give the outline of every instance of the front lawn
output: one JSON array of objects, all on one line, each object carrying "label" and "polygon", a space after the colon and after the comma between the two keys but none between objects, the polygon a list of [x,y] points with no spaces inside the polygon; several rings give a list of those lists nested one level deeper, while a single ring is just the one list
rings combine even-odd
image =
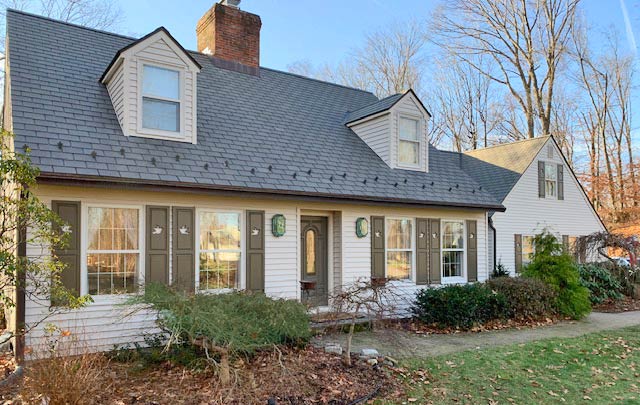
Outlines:
[{"label": "front lawn", "polygon": [[453,355],[438,356],[431,359],[409,360],[403,364],[407,369],[406,377],[407,393],[406,403],[439,403],[494,404],[516,403],[610,403],[635,404],[640,403],[640,326],[566,339],[550,339],[532,343],[513,345],[477,351],[468,351]]}]

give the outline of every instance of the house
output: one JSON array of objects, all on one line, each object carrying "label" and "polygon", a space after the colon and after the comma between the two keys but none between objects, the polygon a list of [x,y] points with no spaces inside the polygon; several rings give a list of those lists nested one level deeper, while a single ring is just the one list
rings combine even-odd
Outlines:
[{"label": "house", "polygon": [[[577,237],[606,230],[605,226],[595,210],[575,174],[569,165],[553,136],[547,136],[465,152],[461,157],[462,167],[481,185],[488,190],[506,207],[506,211],[491,213],[489,217],[488,260],[489,269],[500,263],[512,273],[517,273],[529,262],[534,251],[533,237],[545,230],[556,235],[559,241],[571,250]],[[574,252],[579,261],[586,261],[585,253]]]},{"label": "house", "polygon": [[[90,294],[95,301],[82,309],[62,311],[46,319],[82,338],[85,347],[103,351],[119,344],[136,342],[155,330],[154,314],[140,310],[133,314],[119,303],[151,282],[165,283],[186,291],[219,292],[241,289],[264,292],[269,296],[299,300],[319,308],[329,307],[331,292],[364,277],[385,278],[408,303],[417,291],[428,286],[486,280],[491,270],[489,215],[496,219],[506,210],[501,198],[466,168],[466,156],[438,150],[429,143],[427,128],[431,116],[412,90],[380,100],[369,92],[260,67],[260,17],[237,8],[237,2],[221,1],[204,14],[195,27],[198,51],[187,51],[162,27],[138,39],[82,27],[18,11],[7,11],[7,32],[4,128],[15,133],[14,149],[29,150],[33,162],[41,171],[35,193],[68,223],[69,245],[55,253],[67,264],[62,276],[63,285],[80,295]],[[13,327],[36,325],[52,308],[48,297],[28,299],[8,316]],[[36,347],[46,334],[43,323],[27,334],[26,345]],[[31,257],[50,256],[49,247],[29,245],[23,253]]]}]

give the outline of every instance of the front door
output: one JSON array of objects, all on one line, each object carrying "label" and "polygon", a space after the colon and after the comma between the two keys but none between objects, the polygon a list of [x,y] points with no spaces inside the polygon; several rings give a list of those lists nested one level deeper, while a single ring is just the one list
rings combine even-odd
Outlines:
[{"label": "front door", "polygon": [[314,306],[328,306],[328,221],[327,217],[315,216],[301,216],[302,273],[301,277],[302,301]]}]

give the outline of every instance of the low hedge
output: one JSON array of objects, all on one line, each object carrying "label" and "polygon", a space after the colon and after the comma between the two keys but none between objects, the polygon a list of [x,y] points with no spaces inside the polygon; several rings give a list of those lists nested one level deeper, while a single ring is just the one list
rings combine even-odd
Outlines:
[{"label": "low hedge", "polygon": [[450,327],[462,329],[469,329],[475,325],[483,324],[490,320],[506,318],[508,314],[508,304],[504,295],[495,292],[483,284],[469,284],[467,285],[452,285],[439,288],[430,288],[421,290],[417,295],[412,311],[416,318],[427,324],[435,324],[441,328]]},{"label": "low hedge", "polygon": [[501,277],[489,280],[485,283],[490,289],[502,295],[506,298],[508,309],[508,314],[510,318],[521,319],[528,319],[533,320],[546,318],[556,313],[556,305],[558,294],[554,289],[545,283],[539,280],[525,277]]}]

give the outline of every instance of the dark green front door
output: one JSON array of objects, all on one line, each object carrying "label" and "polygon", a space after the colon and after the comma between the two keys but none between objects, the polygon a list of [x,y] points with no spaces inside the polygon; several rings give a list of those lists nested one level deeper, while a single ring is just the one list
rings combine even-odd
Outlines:
[{"label": "dark green front door", "polygon": [[328,306],[328,221],[327,217],[313,216],[302,216],[301,220],[302,272],[301,278],[302,298],[302,302],[317,306]]}]

